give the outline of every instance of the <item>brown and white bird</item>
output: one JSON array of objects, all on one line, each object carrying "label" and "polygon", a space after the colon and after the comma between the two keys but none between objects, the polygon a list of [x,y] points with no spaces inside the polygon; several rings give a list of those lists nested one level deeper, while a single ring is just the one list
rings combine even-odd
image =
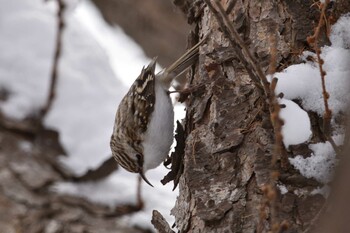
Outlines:
[{"label": "brown and white bird", "polygon": [[168,154],[173,141],[174,121],[174,115],[173,106],[169,94],[169,89],[173,80],[182,73],[195,62],[199,51],[199,46],[203,43],[205,39],[203,39],[167,68],[155,75],[156,58],[153,59],[147,67],[142,69],[141,73],[132,85],[129,90],[120,103],[116,114],[115,123],[110,143],[112,153],[118,164],[128,171],[134,173],[139,173],[143,180],[152,186],[145,176],[147,170],[155,168],[163,162]]}]

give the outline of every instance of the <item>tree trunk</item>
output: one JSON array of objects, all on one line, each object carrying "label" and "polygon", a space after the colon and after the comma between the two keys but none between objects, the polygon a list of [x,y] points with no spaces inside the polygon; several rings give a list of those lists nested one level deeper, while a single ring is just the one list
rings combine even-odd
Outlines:
[{"label": "tree trunk", "polygon": [[[212,12],[203,1],[193,4],[189,1],[174,1],[188,15],[189,20],[197,23],[198,34],[203,36],[210,33],[206,45],[201,48],[199,64],[189,81],[191,85],[205,84],[205,90],[194,91],[187,101],[187,113],[185,122],[186,145],[184,159],[184,169],[179,185],[179,196],[172,212],[176,218],[176,225],[180,232],[303,232],[317,214],[325,201],[322,195],[308,195],[309,191],[319,186],[318,182],[302,176],[286,162],[283,158],[310,153],[306,144],[294,146],[288,152],[284,149],[277,163],[279,174],[277,184],[282,181],[289,191],[282,195],[277,188],[277,192],[269,192],[266,188],[271,181],[271,162],[275,143],[273,127],[270,120],[269,106],[263,92],[258,89],[241,63],[231,51],[229,41]],[[308,48],[306,40],[308,35],[312,35],[319,18],[320,11],[312,0],[298,1],[250,0],[252,1],[220,1],[230,20],[258,61],[266,75],[270,59],[271,35],[275,38],[277,46],[277,71],[283,70],[287,65],[297,62],[299,53]],[[318,118],[311,121],[313,126],[313,143],[323,140],[316,130],[320,128]],[[349,9],[333,7],[331,12],[339,18],[340,11],[348,13]],[[345,4],[346,1],[337,1],[337,4]],[[327,42],[323,34],[323,44]]]}]

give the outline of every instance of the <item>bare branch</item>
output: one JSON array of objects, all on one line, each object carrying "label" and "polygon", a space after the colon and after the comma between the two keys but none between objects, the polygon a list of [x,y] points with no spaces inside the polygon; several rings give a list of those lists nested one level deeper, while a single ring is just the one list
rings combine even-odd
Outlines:
[{"label": "bare branch", "polygon": [[100,166],[93,170],[89,170],[84,174],[80,176],[71,178],[73,182],[82,182],[95,181],[100,180],[108,176],[118,169],[118,165],[115,161],[114,157],[112,156],[111,156],[103,162]]},{"label": "bare branch", "polygon": [[326,77],[326,73],[323,68],[324,61],[321,57],[321,50],[319,47],[318,43],[321,30],[322,27],[325,23],[327,26],[326,10],[330,0],[325,0],[325,2],[320,4],[321,10],[321,12],[318,24],[313,35],[308,37],[307,40],[308,42],[313,48],[316,53],[317,59],[317,61],[319,65],[319,69],[321,78],[322,92],[324,102],[325,110],[323,117],[323,133],[328,141],[329,141],[335,151],[339,156],[340,152],[340,151],[338,147],[331,136],[332,131],[330,122],[332,117],[332,112],[329,107],[328,101],[329,97],[330,97],[328,92],[327,91],[325,81]]},{"label": "bare branch", "polygon": [[64,25],[63,15],[65,10],[65,4],[63,0],[57,0],[58,5],[57,20],[57,26],[58,26],[56,38],[56,43],[54,57],[53,64],[51,72],[51,78],[49,92],[47,100],[45,106],[41,109],[39,117],[39,121],[42,122],[45,117],[50,109],[51,109],[52,104],[55,97],[55,91],[57,82],[58,72],[58,66],[60,55],[61,55],[62,41]]}]

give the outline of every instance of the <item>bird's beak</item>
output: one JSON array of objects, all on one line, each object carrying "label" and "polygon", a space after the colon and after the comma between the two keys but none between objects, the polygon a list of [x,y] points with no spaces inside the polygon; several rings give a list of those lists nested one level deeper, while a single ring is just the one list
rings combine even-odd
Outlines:
[{"label": "bird's beak", "polygon": [[141,177],[146,183],[152,187],[154,187],[148,180],[144,174],[143,171],[140,171],[139,173]]}]

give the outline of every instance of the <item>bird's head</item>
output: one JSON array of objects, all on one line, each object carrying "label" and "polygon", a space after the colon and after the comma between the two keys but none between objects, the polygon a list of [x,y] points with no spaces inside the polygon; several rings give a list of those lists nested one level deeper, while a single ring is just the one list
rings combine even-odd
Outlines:
[{"label": "bird's head", "polygon": [[138,173],[144,181],[148,184],[153,187],[153,186],[147,178],[146,178],[144,169],[143,167],[144,163],[143,154],[135,150],[136,149],[129,144],[127,143],[119,143],[122,141],[118,140],[114,140],[112,135],[111,144],[112,153],[118,164],[126,170],[132,173]]}]

